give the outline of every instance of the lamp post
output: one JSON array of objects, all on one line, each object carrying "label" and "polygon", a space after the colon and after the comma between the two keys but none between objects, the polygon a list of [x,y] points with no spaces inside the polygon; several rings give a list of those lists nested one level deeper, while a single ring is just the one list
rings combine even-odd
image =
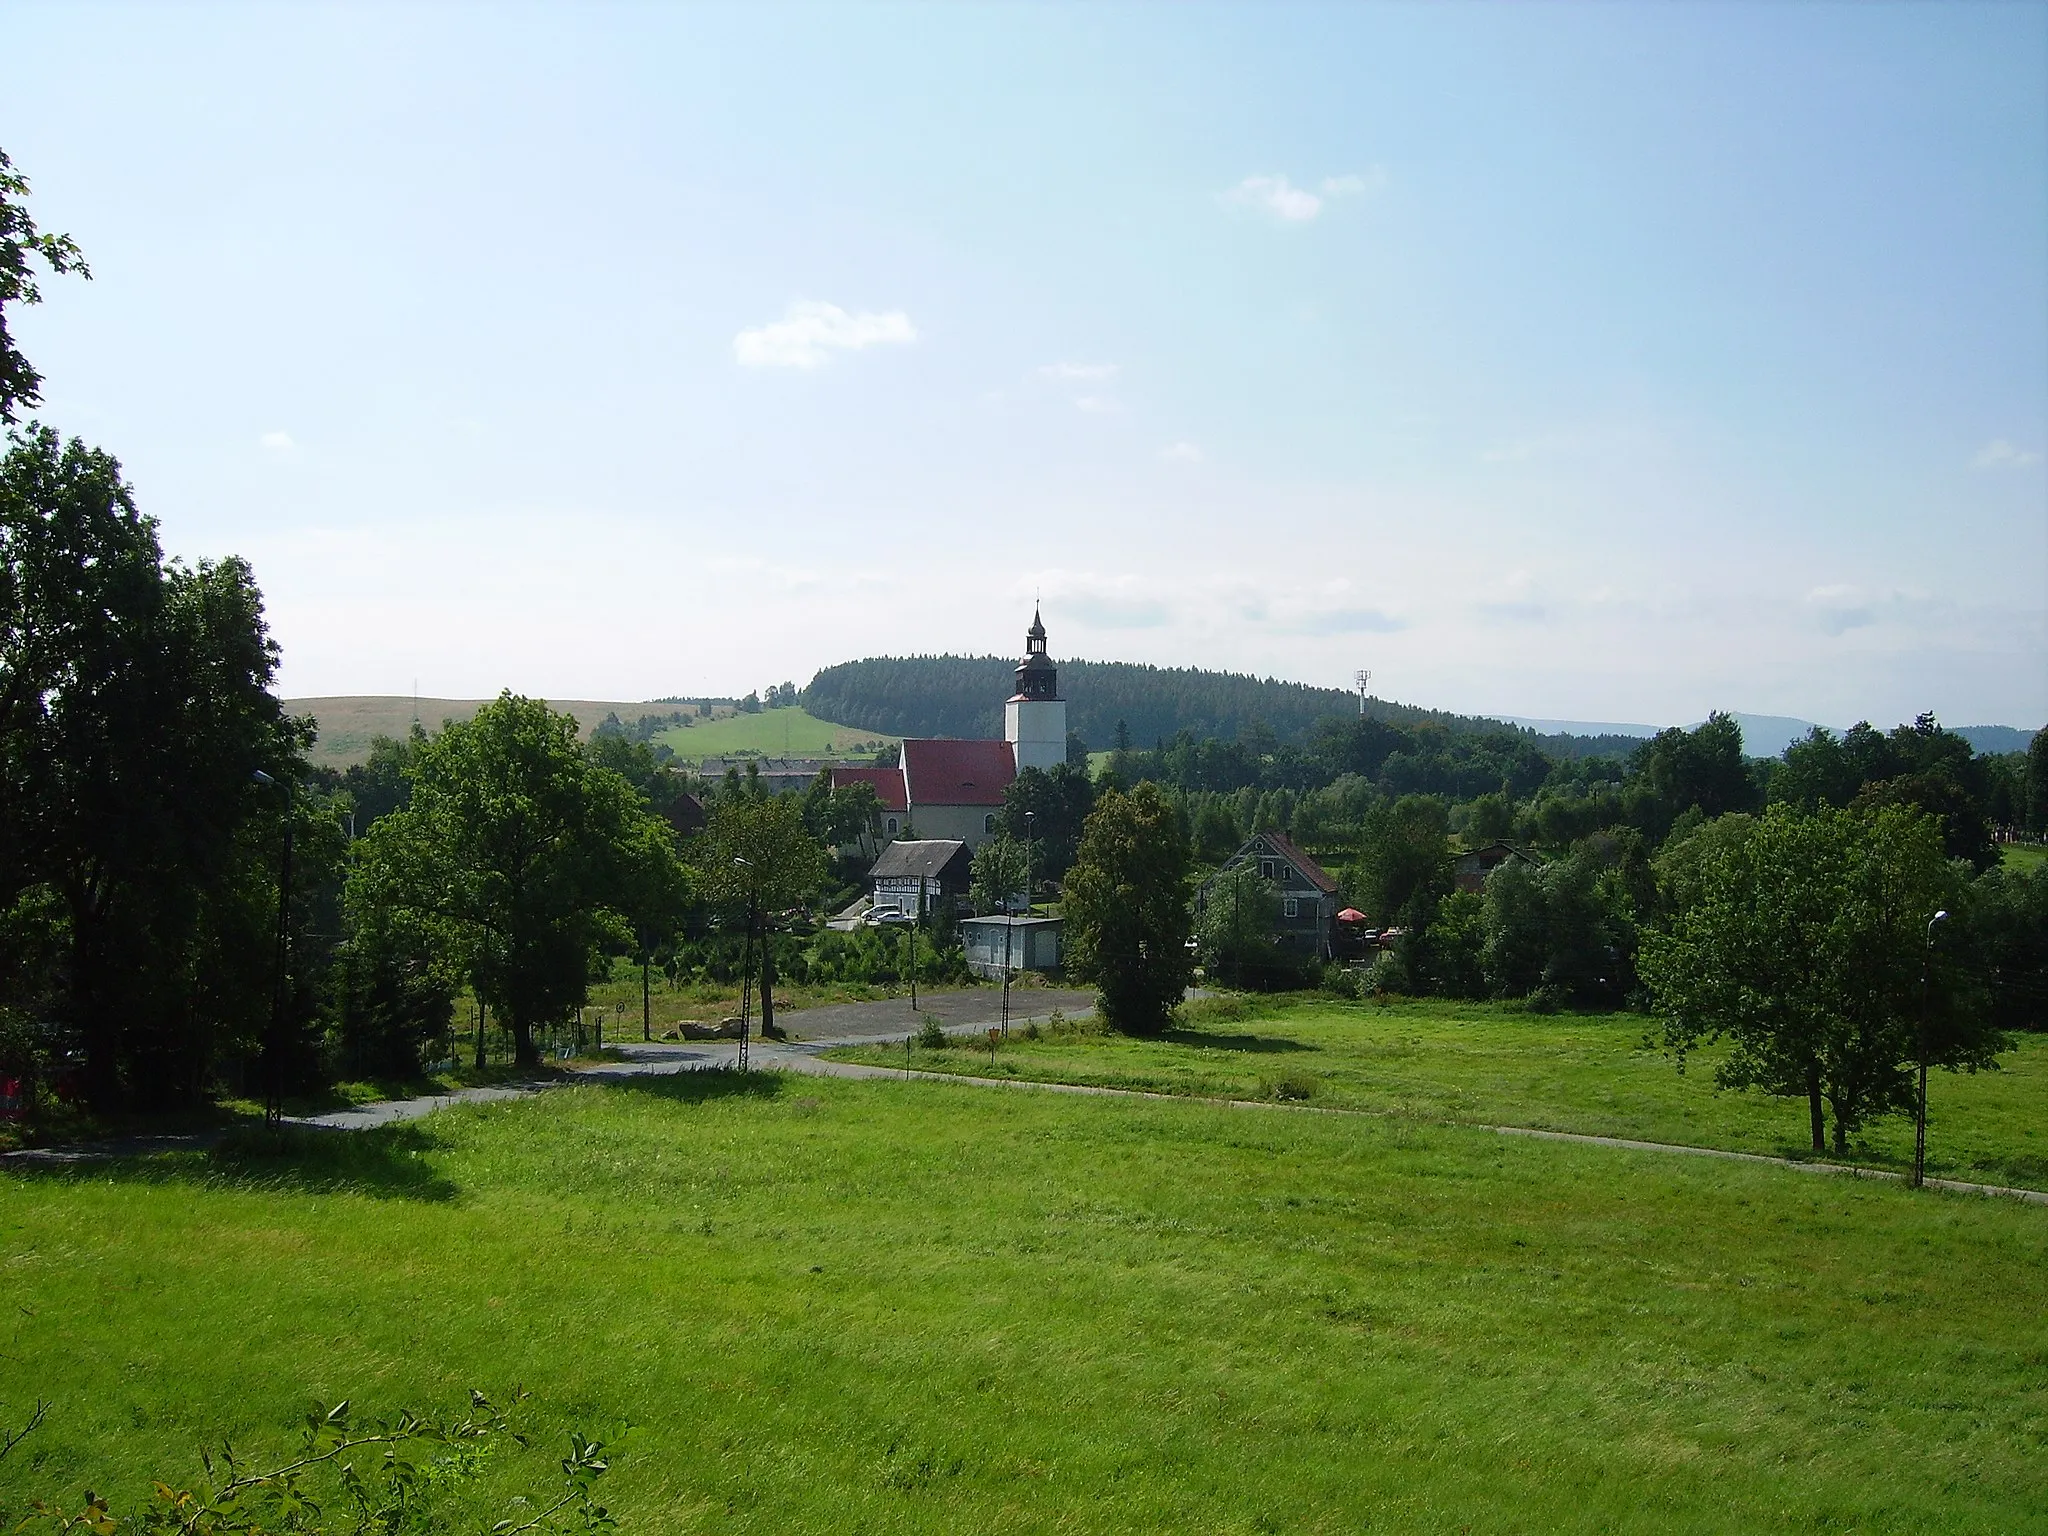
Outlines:
[{"label": "lamp post", "polygon": [[1937,910],[1928,922],[1923,950],[1921,1015],[1918,1045],[1918,1074],[1915,1147],[1912,1183],[1915,1188],[1924,1187],[1927,1110],[1928,1034],[1931,1019],[1931,959],[1936,926],[1948,918],[1946,910]]},{"label": "lamp post", "polygon": [[1025,875],[1025,894],[1026,898],[1025,915],[1029,918],[1032,908],[1032,881],[1033,869],[1035,812],[1027,810],[1024,814],[1026,829],[1025,850],[1026,854]]},{"label": "lamp post", "polygon": [[911,1005],[914,1013],[919,1011],[916,964],[917,960],[917,935],[925,904],[925,876],[919,873],[916,903],[908,936],[910,956],[908,969],[909,975]]},{"label": "lamp post", "polygon": [[[750,994],[752,978],[752,948],[755,904],[752,883],[749,877],[747,891],[747,920],[743,938],[741,1035],[739,1041],[737,1063],[740,1070],[745,1072],[750,1066],[749,1033]],[[751,870],[751,862],[741,856],[734,856],[733,867]]]},{"label": "lamp post", "polygon": [[264,1052],[266,1088],[265,1107],[265,1128],[274,1129],[281,1127],[282,1109],[284,1020],[288,1006],[289,964],[289,906],[292,872],[294,795],[290,779],[279,780],[260,769],[252,771],[252,779],[261,785],[283,788],[285,808],[279,880],[279,902],[275,946],[275,973],[271,1019]]}]

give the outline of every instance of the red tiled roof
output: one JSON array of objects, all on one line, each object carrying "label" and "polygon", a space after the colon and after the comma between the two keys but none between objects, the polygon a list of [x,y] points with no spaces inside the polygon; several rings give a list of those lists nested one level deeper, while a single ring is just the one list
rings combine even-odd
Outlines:
[{"label": "red tiled roof", "polygon": [[912,805],[955,806],[1002,806],[1005,790],[1016,776],[1013,749],[1003,740],[906,740],[902,746],[903,775]]},{"label": "red tiled roof", "polygon": [[873,787],[881,810],[903,813],[908,807],[902,771],[898,768],[834,766],[831,770],[831,786],[835,789],[865,782]]},{"label": "red tiled roof", "polygon": [[1298,847],[1284,834],[1277,831],[1270,831],[1261,834],[1281,855],[1289,860],[1313,885],[1326,894],[1335,894],[1339,884],[1317,862]]}]

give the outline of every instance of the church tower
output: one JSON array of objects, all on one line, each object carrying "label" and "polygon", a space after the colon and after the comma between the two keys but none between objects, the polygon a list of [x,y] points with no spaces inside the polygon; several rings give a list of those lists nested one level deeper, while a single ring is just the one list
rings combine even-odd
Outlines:
[{"label": "church tower", "polygon": [[1037,610],[1027,636],[1026,655],[1017,667],[1015,692],[1005,705],[1005,738],[1012,750],[1018,773],[1032,767],[1048,771],[1066,761],[1066,705],[1059,695],[1056,669],[1047,652],[1047,635]]}]

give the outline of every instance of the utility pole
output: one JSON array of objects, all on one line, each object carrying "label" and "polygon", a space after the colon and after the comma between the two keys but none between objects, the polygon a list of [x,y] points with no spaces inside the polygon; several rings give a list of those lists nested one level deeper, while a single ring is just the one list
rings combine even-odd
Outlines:
[{"label": "utility pole", "polygon": [[1931,1019],[1931,958],[1937,925],[1948,918],[1946,910],[1937,910],[1928,922],[1923,953],[1921,1015],[1918,1044],[1918,1076],[1915,1149],[1912,1182],[1915,1188],[1924,1187],[1927,1110],[1928,1034]]},{"label": "utility pole", "polygon": [[257,783],[284,789],[284,812],[276,937],[273,1005],[265,1052],[265,1126],[272,1131],[281,1127],[284,1062],[283,1056],[286,1015],[289,1007],[289,916],[292,875],[294,803],[293,785],[289,776],[280,782],[259,768],[251,775]]}]

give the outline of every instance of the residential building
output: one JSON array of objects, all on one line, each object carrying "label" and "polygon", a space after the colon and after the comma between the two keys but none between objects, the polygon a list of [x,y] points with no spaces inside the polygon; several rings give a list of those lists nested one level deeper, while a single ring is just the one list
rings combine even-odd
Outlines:
[{"label": "residential building", "polygon": [[[1340,906],[1337,881],[1283,833],[1271,831],[1256,834],[1225,862],[1218,874],[1249,864],[1276,890],[1281,903],[1272,938],[1281,946],[1305,958],[1328,959],[1332,954],[1335,916]],[[1202,886],[1196,898],[1197,912],[1204,910],[1216,876]]]},{"label": "residential building", "polygon": [[877,914],[885,909],[925,917],[942,901],[956,901],[967,894],[970,883],[971,854],[963,841],[955,839],[899,839],[886,846],[868,873],[872,908]]}]

